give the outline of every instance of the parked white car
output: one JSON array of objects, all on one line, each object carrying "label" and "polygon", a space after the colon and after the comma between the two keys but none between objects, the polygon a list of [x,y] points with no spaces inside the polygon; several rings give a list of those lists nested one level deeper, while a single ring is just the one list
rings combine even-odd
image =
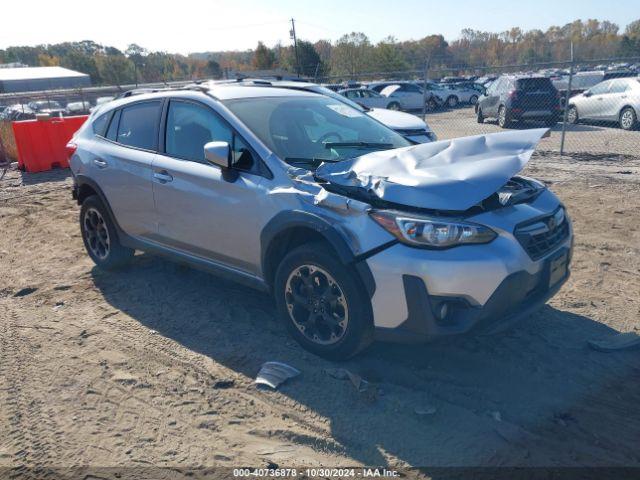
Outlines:
[{"label": "parked white car", "polygon": [[437,92],[436,94],[445,98],[442,98],[446,107],[453,108],[462,103],[470,105],[474,105],[477,103],[480,93],[477,89],[460,85],[446,85],[443,89]]},{"label": "parked white car", "polygon": [[569,98],[567,118],[570,123],[577,123],[581,121],[610,121],[617,122],[622,129],[632,130],[637,128],[640,115],[640,77],[633,78],[618,78],[602,82],[580,94]]},{"label": "parked white car", "polygon": [[373,90],[365,88],[350,88],[348,89],[340,90],[338,93],[355,102],[368,108],[381,108],[395,110],[400,110],[401,106],[399,102],[384,96]]},{"label": "parked white car", "polygon": [[388,99],[388,100],[397,102],[402,110],[413,110],[422,109],[425,101],[424,94],[422,90],[416,85],[409,83],[389,85],[381,90],[380,94]]}]

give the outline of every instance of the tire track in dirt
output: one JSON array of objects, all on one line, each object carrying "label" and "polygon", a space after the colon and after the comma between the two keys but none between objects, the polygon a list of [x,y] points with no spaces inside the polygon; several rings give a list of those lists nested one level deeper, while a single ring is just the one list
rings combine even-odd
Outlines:
[{"label": "tire track in dirt", "polygon": [[[178,367],[180,371],[195,376],[200,382],[202,391],[210,393],[208,405],[223,405],[231,401],[235,415],[240,403],[246,409],[242,423],[244,432],[233,432],[229,434],[231,444],[239,439],[238,434],[242,437],[250,437],[283,439],[298,438],[313,438],[317,440],[305,442],[320,453],[326,453],[329,444],[329,451],[342,451],[341,447],[331,439],[329,430],[318,426],[317,416],[288,397],[275,392],[266,395],[253,387],[252,380],[227,368],[217,368],[205,365],[205,356],[184,350],[183,346],[176,348],[176,342],[156,334],[150,335],[148,329],[135,324],[131,325],[132,321],[127,319],[125,324],[112,317],[109,324],[118,331],[119,346],[150,363],[154,361],[163,366],[171,365]],[[273,431],[267,432],[254,428],[250,419],[265,415],[284,420],[278,429],[274,422]],[[222,378],[232,378],[235,384],[233,388],[218,390],[214,388],[215,382]],[[198,421],[194,422],[192,418],[174,412],[174,416],[198,429]],[[195,414],[198,418],[203,414],[202,404],[193,406],[196,410]],[[293,428],[303,430],[302,432],[290,430]]]},{"label": "tire track in dirt", "polygon": [[44,381],[34,370],[29,362],[33,358],[34,347],[23,340],[14,325],[17,319],[16,312],[11,312],[2,323],[0,358],[0,376],[5,394],[3,403],[9,422],[9,431],[1,446],[2,450],[9,452],[12,456],[12,462],[15,466],[11,474],[22,478],[44,479],[52,478],[55,474],[50,467],[54,458],[53,453],[54,449],[63,446],[57,443],[62,439],[63,433],[56,427],[55,416],[43,409],[45,399],[40,398],[36,399],[30,397],[26,391],[29,387],[26,381]]}]

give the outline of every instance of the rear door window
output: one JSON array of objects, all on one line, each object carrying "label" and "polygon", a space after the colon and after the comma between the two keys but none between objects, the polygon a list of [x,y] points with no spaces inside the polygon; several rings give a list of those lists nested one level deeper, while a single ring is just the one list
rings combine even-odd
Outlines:
[{"label": "rear door window", "polygon": [[413,93],[421,93],[421,92],[420,88],[415,85],[411,84],[405,84],[404,88],[404,92],[405,91]]},{"label": "rear door window", "polygon": [[628,88],[628,85],[626,80],[614,80],[612,83],[608,93],[621,93],[625,92]]},{"label": "rear door window", "polygon": [[116,141],[124,145],[149,150],[157,150],[157,134],[162,102],[156,101],[134,104],[126,107],[122,109],[118,129],[117,137]]}]

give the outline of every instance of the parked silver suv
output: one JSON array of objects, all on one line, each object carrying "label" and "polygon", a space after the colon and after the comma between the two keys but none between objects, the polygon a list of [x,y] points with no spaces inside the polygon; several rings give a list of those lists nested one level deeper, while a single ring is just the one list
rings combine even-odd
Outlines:
[{"label": "parked silver suv", "polygon": [[74,181],[74,196],[81,206],[80,227],[87,252],[99,267],[112,270],[132,259],[135,249],[156,252],[272,293],[280,314],[292,335],[308,350],[329,358],[346,358],[358,352],[376,338],[414,341],[500,326],[539,307],[557,292],[568,276],[573,232],[562,203],[539,182],[515,175],[525,166],[545,129],[508,132],[416,145],[362,112],[329,97],[305,91],[244,85],[209,84],[131,96],[99,107],[68,145]]}]

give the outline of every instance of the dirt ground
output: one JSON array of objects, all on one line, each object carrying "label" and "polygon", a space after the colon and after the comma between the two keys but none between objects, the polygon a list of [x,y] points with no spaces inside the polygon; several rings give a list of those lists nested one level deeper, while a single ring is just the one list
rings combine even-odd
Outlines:
[{"label": "dirt ground", "polygon": [[[0,466],[17,469],[79,466],[174,467],[230,466],[336,466],[379,465],[400,466],[640,466],[640,351],[605,353],[590,350],[586,341],[640,329],[640,159],[621,156],[560,156],[543,152],[536,155],[525,172],[542,179],[563,199],[575,223],[576,241],[571,279],[547,306],[509,332],[491,337],[465,338],[418,346],[378,344],[346,364],[336,365],[306,353],[289,338],[277,320],[270,297],[143,253],[136,256],[132,266],[115,274],[97,270],[83,250],[77,222],[78,208],[70,198],[71,179],[65,170],[33,175],[11,170],[0,185]],[[273,359],[291,364],[303,373],[274,392],[257,389],[252,382],[262,363]],[[339,365],[372,382],[364,394],[328,373]]]}]

